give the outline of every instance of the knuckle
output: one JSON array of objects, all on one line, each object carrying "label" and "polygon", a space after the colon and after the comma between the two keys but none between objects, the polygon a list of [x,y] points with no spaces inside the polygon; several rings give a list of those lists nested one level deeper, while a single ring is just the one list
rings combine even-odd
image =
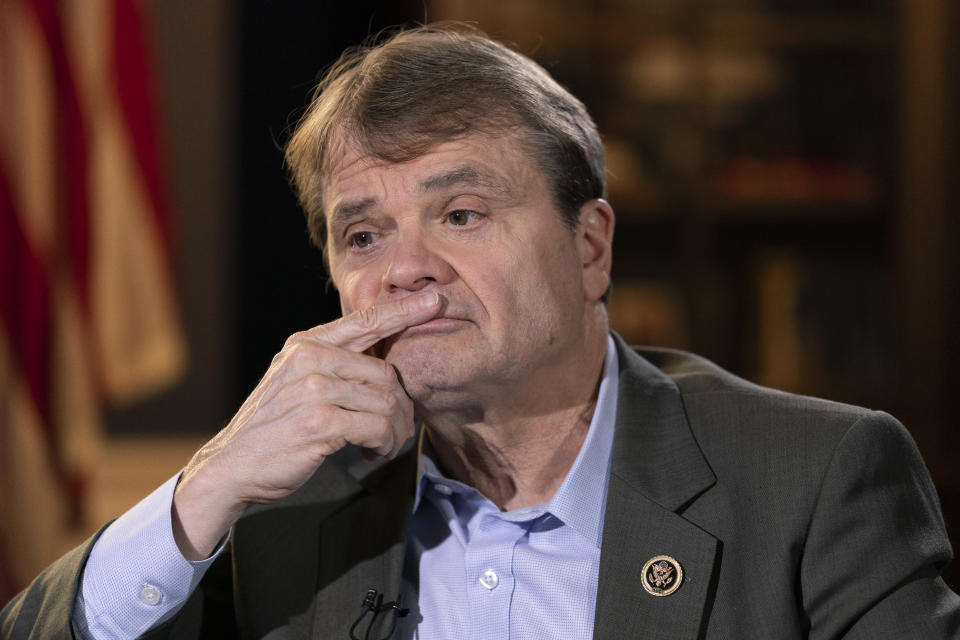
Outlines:
[{"label": "knuckle", "polygon": [[315,365],[322,359],[322,351],[315,342],[305,340],[294,344],[288,349],[287,360],[294,366],[301,367]]},{"label": "knuckle", "polygon": [[306,332],[300,331],[294,333],[288,337],[284,344],[284,349],[292,348],[294,345],[301,344],[307,337]]},{"label": "knuckle", "polygon": [[294,366],[300,365],[304,360],[306,356],[306,351],[304,343],[300,342],[294,344],[284,351],[286,351],[284,362]]},{"label": "knuckle", "polygon": [[307,375],[303,378],[301,383],[305,392],[313,394],[318,394],[329,388],[329,382],[327,378],[320,374],[315,373]]},{"label": "knuckle", "polygon": [[363,329],[370,330],[377,327],[379,320],[379,314],[376,306],[359,310],[356,313],[356,323]]}]

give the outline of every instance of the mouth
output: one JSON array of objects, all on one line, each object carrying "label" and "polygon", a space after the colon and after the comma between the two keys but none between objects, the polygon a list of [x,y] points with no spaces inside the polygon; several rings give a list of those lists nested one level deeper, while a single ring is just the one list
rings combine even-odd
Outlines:
[{"label": "mouth", "polygon": [[441,316],[427,321],[423,323],[411,326],[389,337],[382,341],[382,356],[386,355],[396,343],[402,340],[438,336],[455,332],[465,327],[470,322],[462,319]]},{"label": "mouth", "polygon": [[411,326],[398,333],[393,336],[394,341],[401,338],[430,334],[443,333],[449,333],[464,327],[469,322],[463,319],[448,317],[436,317],[423,323]]}]

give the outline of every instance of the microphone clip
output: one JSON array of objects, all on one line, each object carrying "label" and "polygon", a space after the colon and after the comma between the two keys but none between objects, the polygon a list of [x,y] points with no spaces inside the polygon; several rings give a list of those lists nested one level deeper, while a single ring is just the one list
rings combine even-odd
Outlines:
[{"label": "microphone clip", "polygon": [[[380,640],[386,640],[394,633],[397,618],[406,616],[410,610],[401,608],[399,594],[396,600],[383,603],[383,595],[378,593],[376,589],[368,588],[361,604],[361,613],[351,627],[349,632],[351,640],[370,640],[370,633],[377,618],[381,613],[392,612],[391,625],[388,633]],[[367,614],[373,612],[362,639],[355,634],[356,630]]]}]

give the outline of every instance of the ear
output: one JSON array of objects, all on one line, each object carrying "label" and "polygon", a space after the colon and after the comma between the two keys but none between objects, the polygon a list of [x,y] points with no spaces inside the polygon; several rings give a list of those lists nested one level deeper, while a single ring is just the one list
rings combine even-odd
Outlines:
[{"label": "ear", "polygon": [[579,224],[577,232],[577,239],[583,271],[583,283],[585,298],[589,301],[600,300],[609,287],[612,258],[612,245],[615,222],[615,214],[609,203],[602,199],[592,199],[584,204],[579,211]]}]

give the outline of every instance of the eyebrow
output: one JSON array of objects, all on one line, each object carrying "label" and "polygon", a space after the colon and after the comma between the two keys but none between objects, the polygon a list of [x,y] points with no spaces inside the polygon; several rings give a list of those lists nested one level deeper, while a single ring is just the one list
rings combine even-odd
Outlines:
[{"label": "eyebrow", "polygon": [[372,196],[355,201],[341,202],[335,206],[330,219],[330,228],[333,229],[338,225],[346,224],[349,220],[362,214],[374,206],[377,201]]}]

